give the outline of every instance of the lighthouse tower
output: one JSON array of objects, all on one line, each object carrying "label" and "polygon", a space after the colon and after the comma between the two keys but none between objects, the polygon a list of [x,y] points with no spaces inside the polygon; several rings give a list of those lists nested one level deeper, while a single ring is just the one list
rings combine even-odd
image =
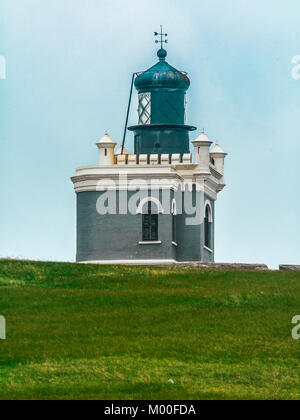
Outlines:
[{"label": "lighthouse tower", "polygon": [[190,152],[189,132],[196,130],[196,127],[186,125],[186,95],[190,85],[190,81],[186,73],[177,70],[166,62],[167,51],[162,48],[157,53],[159,59],[158,63],[137,77],[135,81],[135,86],[138,92],[139,103],[138,108],[138,125],[129,128],[134,134],[135,154],[167,154],[171,155],[175,153],[185,154]]},{"label": "lighthouse tower", "polygon": [[[218,194],[225,187],[224,172],[224,164],[227,154],[223,151],[218,143],[211,149],[213,143],[203,129],[199,136],[191,142],[190,135],[197,128],[186,123],[186,96],[191,83],[186,72],[177,70],[167,62],[167,52],[163,47],[166,35],[161,30],[160,39],[161,47],[157,53],[158,62],[146,71],[137,75],[134,85],[138,93],[138,108],[137,125],[127,128],[134,135],[134,149],[132,153],[128,152],[123,144],[116,149],[117,144],[106,132],[103,138],[96,143],[99,150],[99,159],[97,165],[77,169],[76,174],[72,177],[77,197],[77,261],[82,262],[147,264],[193,262],[214,262],[215,250],[215,203]],[[191,154],[191,143],[194,150]]]}]

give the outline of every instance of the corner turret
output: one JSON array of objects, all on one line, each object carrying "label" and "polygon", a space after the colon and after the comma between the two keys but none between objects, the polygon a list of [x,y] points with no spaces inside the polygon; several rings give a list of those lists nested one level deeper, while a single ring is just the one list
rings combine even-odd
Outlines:
[{"label": "corner turret", "polygon": [[113,142],[109,135],[107,131],[106,131],[104,137],[98,142],[96,144],[99,149],[99,165],[102,166],[110,166],[115,164],[114,150],[117,143]]}]

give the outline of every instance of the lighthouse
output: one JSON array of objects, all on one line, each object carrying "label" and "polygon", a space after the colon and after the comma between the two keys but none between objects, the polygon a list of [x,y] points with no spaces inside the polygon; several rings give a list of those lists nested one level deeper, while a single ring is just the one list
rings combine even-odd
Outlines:
[{"label": "lighthouse", "polygon": [[194,126],[187,124],[187,113],[186,106],[190,80],[186,72],[178,70],[167,62],[168,55],[164,45],[167,41],[162,31],[154,34],[160,37],[160,48],[157,53],[157,63],[142,73],[135,73],[132,86],[138,91],[138,107],[137,124],[128,128],[134,137],[134,149],[128,152],[123,141],[118,147],[116,141],[110,137],[108,132],[96,143],[98,150],[98,165],[80,168],[72,178],[77,198],[77,253],[76,258],[78,262],[92,262],[104,264],[177,264],[189,262],[215,262],[215,204],[218,195],[225,187],[224,165],[227,154],[221,148],[218,142],[214,145],[203,129],[198,137],[191,135],[198,129]]}]

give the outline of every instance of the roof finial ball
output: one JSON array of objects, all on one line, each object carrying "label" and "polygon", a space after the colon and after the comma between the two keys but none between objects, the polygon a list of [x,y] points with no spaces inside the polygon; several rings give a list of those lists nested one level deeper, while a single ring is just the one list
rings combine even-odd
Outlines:
[{"label": "roof finial ball", "polygon": [[165,60],[167,56],[167,51],[164,49],[160,49],[157,53],[157,55],[160,60],[161,61],[165,61]]}]

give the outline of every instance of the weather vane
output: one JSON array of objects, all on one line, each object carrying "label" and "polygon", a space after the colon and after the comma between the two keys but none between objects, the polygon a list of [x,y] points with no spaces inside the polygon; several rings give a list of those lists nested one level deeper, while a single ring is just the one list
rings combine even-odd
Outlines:
[{"label": "weather vane", "polygon": [[167,44],[168,42],[168,40],[166,39],[164,39],[164,37],[168,37],[168,34],[164,33],[163,32],[163,27],[161,24],[161,31],[160,33],[156,32],[154,32],[154,36],[160,36],[160,40],[157,39],[155,42],[157,43],[161,43],[161,49],[163,49],[163,45],[164,43]]}]

